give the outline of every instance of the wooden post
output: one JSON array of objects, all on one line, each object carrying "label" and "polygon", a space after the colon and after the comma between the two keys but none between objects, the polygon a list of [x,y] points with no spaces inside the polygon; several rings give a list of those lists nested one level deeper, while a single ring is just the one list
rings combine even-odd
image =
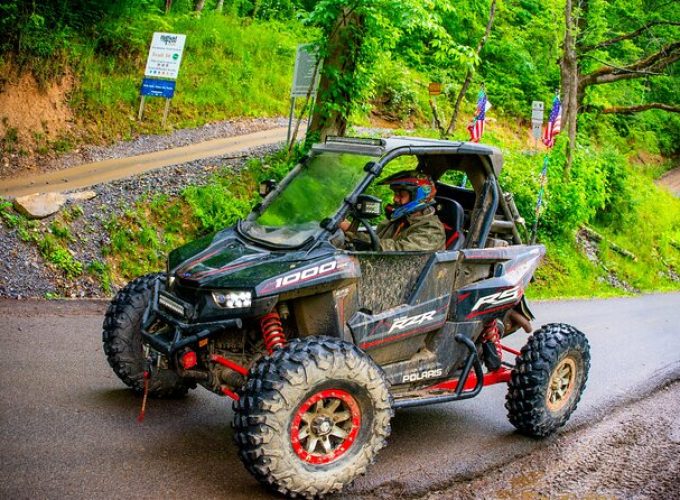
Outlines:
[{"label": "wooden post", "polygon": [[169,110],[170,104],[171,99],[166,99],[166,102],[163,116],[162,125],[164,127],[165,127]]},{"label": "wooden post", "polygon": [[295,98],[296,97],[291,97],[291,102],[289,114],[288,128],[287,135],[287,139],[286,143],[290,145],[291,139],[291,134],[292,122],[294,114]]},{"label": "wooden post", "polygon": [[138,121],[141,121],[143,114],[145,103],[145,96],[142,96],[141,98],[140,105],[138,113]]}]

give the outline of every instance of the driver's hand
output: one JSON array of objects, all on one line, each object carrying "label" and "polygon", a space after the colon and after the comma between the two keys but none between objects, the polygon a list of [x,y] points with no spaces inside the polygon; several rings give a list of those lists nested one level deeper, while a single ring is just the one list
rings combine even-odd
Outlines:
[{"label": "driver's hand", "polygon": [[337,248],[342,249],[347,248],[348,242],[343,231],[338,229],[330,239],[330,243]]},{"label": "driver's hand", "polygon": [[350,229],[351,223],[349,220],[346,219],[341,222],[340,221],[339,227],[343,232],[347,232]]}]

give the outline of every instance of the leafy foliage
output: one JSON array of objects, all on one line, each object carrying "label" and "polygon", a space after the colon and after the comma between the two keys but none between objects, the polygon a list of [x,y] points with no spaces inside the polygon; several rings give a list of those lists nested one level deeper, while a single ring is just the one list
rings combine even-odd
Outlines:
[{"label": "leafy foliage", "polygon": [[202,187],[192,186],[186,188],[183,195],[198,220],[203,231],[208,232],[213,232],[235,223],[238,219],[242,218],[249,212],[250,206],[249,200],[244,200],[234,197],[227,187],[229,183],[224,179],[218,179],[217,182]]},{"label": "leafy foliage", "polygon": [[[0,4],[0,57],[3,70],[10,59],[31,71],[43,82],[68,70],[77,81],[69,103],[90,130],[85,138],[61,138],[48,146],[65,151],[81,140],[126,139],[141,133],[160,132],[161,102],[149,102],[144,123],[134,121],[139,82],[151,32],[156,31],[187,33],[186,51],[170,118],[175,127],[187,127],[236,116],[279,116],[286,113],[296,44],[315,40],[322,55],[331,56],[328,42],[342,14],[353,13],[358,19],[340,66],[325,66],[329,93],[318,98],[329,110],[369,125],[372,108],[389,121],[425,126],[430,117],[426,84],[440,81],[445,92],[437,101],[441,114],[448,114],[466,73],[472,66],[477,70],[472,90],[484,83],[493,106],[483,140],[503,149],[506,161],[501,180],[512,193],[529,226],[533,223],[542,157],[527,154],[526,129],[532,100],[548,101],[560,83],[558,61],[564,24],[562,3],[536,0],[499,0],[493,31],[478,59],[473,52],[485,27],[490,1],[448,2],[404,0],[240,0],[227,3],[224,15],[213,12],[214,1],[198,16],[191,0],[175,0],[168,15],[158,0],[65,0],[58,2],[10,0]],[[678,252],[680,211],[677,200],[660,192],[650,183],[650,175],[631,163],[652,154],[677,155],[680,147],[680,116],[652,110],[632,116],[600,114],[607,107],[633,103],[678,102],[677,65],[662,74],[589,88],[584,100],[586,111],[579,118],[580,137],[570,180],[564,180],[564,136],[551,153],[548,183],[538,237],[550,247],[546,271],[539,272],[539,295],[580,288],[608,294],[609,286],[596,281],[604,276],[574,248],[573,235],[583,223],[592,225],[621,247],[639,250],[639,264],[623,260],[603,244],[599,251],[604,262],[642,290],[674,286],[667,270],[680,268]],[[69,213],[48,232],[0,205],[0,219],[23,240],[38,245],[45,259],[71,276],[86,272],[114,282],[161,268],[167,250],[199,235],[219,229],[246,215],[256,201],[253,194],[258,180],[282,178],[294,162],[283,150],[276,157],[253,161],[238,173],[219,172],[209,185],[188,187],[180,198],[159,197],[144,200],[110,223],[107,262],[79,263],[68,250],[70,235],[67,223],[80,215]],[[606,65],[621,66],[678,39],[677,3],[664,0],[588,0],[582,13],[588,24],[578,43],[592,46],[632,31],[645,22],[659,22],[639,36],[590,51],[581,66],[585,73]],[[7,125],[0,147],[11,154],[22,151],[17,130]],[[475,91],[471,91],[463,109],[465,118],[472,114]],[[656,177],[673,164],[669,162],[653,167]],[[455,139],[468,139],[460,127]],[[416,135],[435,134],[430,130],[419,130]]]},{"label": "leafy foliage", "polygon": [[166,253],[196,235],[196,224],[189,209],[182,199],[170,199],[165,195],[158,195],[151,198],[141,199],[119,217],[113,217],[104,225],[108,233],[108,243],[102,250],[103,255],[107,257],[107,262],[100,266],[95,263],[92,272],[110,275],[109,281],[126,280],[163,268]]}]

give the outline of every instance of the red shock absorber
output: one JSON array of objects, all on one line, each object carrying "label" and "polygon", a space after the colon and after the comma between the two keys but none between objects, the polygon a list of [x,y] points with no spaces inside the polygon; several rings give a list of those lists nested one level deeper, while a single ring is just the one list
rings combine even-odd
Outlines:
[{"label": "red shock absorber", "polygon": [[501,343],[501,338],[499,329],[496,320],[492,320],[486,324],[483,334],[483,341],[493,344],[495,349],[497,358],[497,362],[499,366],[502,361],[502,351],[503,347]]},{"label": "red shock absorber", "polygon": [[284,333],[280,316],[278,312],[272,311],[261,318],[260,323],[265,346],[269,354],[272,354],[274,350],[284,346],[286,343],[286,338]]},{"label": "red shock absorber", "polygon": [[494,342],[499,358],[502,358],[502,350],[500,334],[498,326],[498,322],[494,321],[487,332],[487,338],[493,342]]}]

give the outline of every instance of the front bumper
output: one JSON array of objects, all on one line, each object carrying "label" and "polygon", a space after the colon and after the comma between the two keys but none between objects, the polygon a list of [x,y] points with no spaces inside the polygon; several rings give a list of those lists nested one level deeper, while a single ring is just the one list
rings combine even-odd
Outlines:
[{"label": "front bumper", "polygon": [[[192,318],[195,314],[194,308],[190,304],[175,296],[164,292],[160,290],[160,280],[156,280],[154,287],[152,297],[143,315],[141,332],[144,342],[157,351],[167,356],[171,356],[180,349],[186,346],[197,342],[215,333],[229,329],[241,329],[243,325],[241,318],[216,319],[209,321],[186,322],[187,318]],[[159,320],[165,325],[159,329],[151,332],[150,328],[157,325]],[[174,314],[168,312],[164,309],[171,310]]]}]

